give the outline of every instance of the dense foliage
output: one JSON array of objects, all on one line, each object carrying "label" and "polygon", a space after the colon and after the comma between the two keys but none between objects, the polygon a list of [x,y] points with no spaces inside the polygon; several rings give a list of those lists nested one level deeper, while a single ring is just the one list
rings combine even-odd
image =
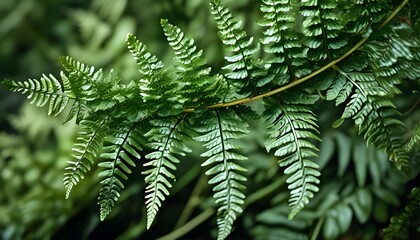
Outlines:
[{"label": "dense foliage", "polygon": [[[200,151],[204,160],[202,164],[212,189],[217,212],[218,239],[224,239],[229,235],[245,208],[258,198],[246,188],[256,190],[252,181],[257,180],[256,173],[262,174],[272,167],[272,157],[258,158],[262,163],[249,163],[257,161],[244,147],[249,131],[257,135],[268,152],[272,152],[287,178],[281,178],[277,171],[259,177],[261,182],[270,184],[261,190],[272,194],[271,206],[260,212],[251,234],[257,239],[296,238],[318,235],[322,229],[324,238],[333,239],[349,230],[354,215],[362,225],[371,215],[383,222],[389,218],[380,214],[381,209],[398,204],[401,187],[418,174],[418,113],[412,100],[406,100],[415,107],[402,114],[397,99],[404,93],[419,94],[410,90],[418,87],[420,75],[420,39],[417,7],[406,0],[396,6],[390,1],[375,1],[339,2],[332,0],[294,2],[290,1],[263,0],[260,7],[261,13],[259,37],[249,37],[242,24],[220,0],[210,2],[210,12],[214,17],[218,35],[223,46],[225,63],[220,69],[208,65],[206,56],[182,30],[165,19],[161,21],[163,32],[175,56],[173,66],[168,67],[131,33],[126,36],[126,43],[140,74],[119,74],[114,70],[104,71],[66,56],[59,58],[64,69],[57,78],[51,74],[22,82],[5,80],[1,83],[12,91],[27,94],[32,104],[40,107],[47,106],[49,115],[66,114],[64,122],[74,120],[80,127],[70,160],[63,176],[67,199],[72,190],[95,166],[99,167],[100,187],[98,200],[101,221],[108,217],[119,199],[129,175],[138,164],[143,165],[147,228],[151,228],[154,220],[175,184],[176,171],[193,152]],[[401,218],[408,219],[418,210],[418,190],[413,190],[410,202]],[[385,232],[388,236],[402,229],[398,225],[407,221],[394,219]],[[365,139],[363,143],[353,132],[353,126],[357,127],[359,135]],[[274,191],[287,184],[288,193]],[[341,113],[337,117],[329,111],[335,107]],[[335,132],[326,125],[332,125],[346,133]],[[338,171],[326,167],[334,163]],[[375,211],[378,202],[382,208]],[[286,206],[283,201],[289,194]]]}]

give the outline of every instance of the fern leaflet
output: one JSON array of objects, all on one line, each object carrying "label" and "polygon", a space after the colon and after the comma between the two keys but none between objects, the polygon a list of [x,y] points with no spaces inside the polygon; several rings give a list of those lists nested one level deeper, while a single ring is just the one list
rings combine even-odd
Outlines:
[{"label": "fern leaflet", "polygon": [[258,85],[264,85],[269,82],[278,85],[282,85],[290,82],[296,77],[301,77],[310,73],[312,69],[307,63],[306,57],[308,49],[307,47],[303,46],[300,40],[302,36],[295,30],[296,14],[290,1],[274,0],[263,0],[261,7],[261,10],[264,14],[264,19],[260,23],[260,25],[267,28],[264,32],[264,38],[261,40],[264,47],[264,51],[270,55],[267,61],[270,65],[269,74],[258,83]]},{"label": "fern leaflet", "polygon": [[232,55],[228,56],[225,56],[225,60],[230,63],[222,68],[229,71],[225,76],[229,81],[232,84],[237,88],[237,92],[241,94],[247,95],[255,94],[256,88],[256,84],[253,79],[258,72],[252,55],[258,51],[259,46],[254,44],[254,40],[253,37],[247,38],[246,32],[241,29],[241,21],[235,21],[228,9],[221,5],[220,1],[214,0],[210,2],[211,8],[211,12],[216,20],[219,36],[227,50]]},{"label": "fern leaflet", "polygon": [[52,115],[56,116],[62,112],[68,104],[69,98],[63,90],[61,83],[51,74],[49,76],[43,75],[40,80],[32,79],[22,82],[17,82],[9,80],[2,81],[2,84],[12,91],[15,92],[19,92],[22,94],[28,94],[27,98],[31,100],[30,103],[35,104],[39,107],[44,107],[48,102],[48,115]]},{"label": "fern leaflet", "polygon": [[355,92],[348,103],[343,113],[342,118],[353,118],[355,122],[359,127],[359,132],[362,133],[367,142],[374,145],[379,149],[384,150],[389,154],[391,160],[395,161],[398,168],[407,168],[408,160],[404,147],[404,142],[402,137],[405,130],[405,125],[400,119],[401,115],[396,109],[392,101],[386,95],[387,91],[378,85],[372,73],[360,73],[354,72],[352,73],[344,73],[347,78],[356,88]]},{"label": "fern leaflet", "polygon": [[[410,193],[408,197],[409,202],[405,207],[403,211],[400,215],[392,217],[388,226],[388,227],[383,230],[384,234],[384,240],[400,239],[407,238],[408,232],[407,234],[408,229],[407,229],[411,222],[412,217],[419,212],[420,208],[420,188],[413,188]],[[417,231],[420,231],[420,227],[417,225]]]},{"label": "fern leaflet", "polygon": [[218,227],[218,239],[221,240],[226,238],[231,231],[233,223],[242,211],[242,206],[244,203],[245,195],[241,192],[246,188],[241,182],[246,181],[246,177],[239,174],[247,170],[235,162],[248,159],[244,156],[239,154],[234,151],[242,147],[231,140],[241,138],[248,132],[247,128],[248,124],[233,111],[228,109],[209,112],[198,121],[195,126],[200,135],[194,139],[200,142],[204,142],[204,147],[209,149],[200,156],[209,158],[202,164],[203,167],[208,166],[212,167],[206,171],[206,175],[213,175],[208,184],[216,184],[213,188],[215,201],[218,206],[218,217],[217,221]]},{"label": "fern leaflet", "polygon": [[82,129],[78,134],[73,150],[74,154],[72,155],[75,159],[75,161],[69,161],[68,164],[69,166],[65,168],[66,171],[64,175],[64,186],[66,190],[66,198],[68,198],[70,193],[72,189],[80,180],[84,178],[84,174],[88,172],[91,168],[91,166],[94,162],[95,159],[102,148],[104,143],[105,137],[108,131],[108,118],[103,118],[102,120],[98,119],[94,121],[87,119],[81,121],[80,125]]},{"label": "fern leaflet", "polygon": [[179,90],[185,98],[185,103],[186,107],[193,107],[196,109],[205,109],[206,104],[211,104],[219,102],[221,99],[221,95],[225,93],[226,84],[224,79],[221,75],[214,76],[210,76],[211,68],[206,66],[206,62],[202,55],[202,50],[198,51],[192,39],[186,38],[184,33],[177,27],[171,24],[166,20],[161,20],[161,24],[170,46],[174,49],[176,57],[175,59],[177,71],[177,77],[179,80],[180,85]]},{"label": "fern leaflet", "polygon": [[345,46],[348,44],[348,39],[346,35],[340,34],[343,27],[339,22],[340,16],[340,12],[336,10],[338,2],[334,0],[326,0],[324,1],[302,1],[302,5],[300,8],[300,14],[304,17],[303,26],[303,32],[306,37],[305,42],[304,40],[305,45],[309,47],[307,58],[313,61],[321,61],[327,59],[331,60],[342,54]]},{"label": "fern leaflet", "polygon": [[150,122],[153,127],[146,135],[152,142],[148,145],[154,150],[145,157],[149,161],[143,165],[148,169],[141,173],[147,176],[145,178],[146,185],[145,193],[147,212],[147,227],[149,229],[162,203],[169,194],[168,189],[172,187],[171,183],[168,180],[168,178],[173,180],[175,177],[170,171],[176,170],[175,164],[179,163],[179,160],[173,154],[178,154],[182,156],[192,151],[184,142],[188,137],[186,123],[186,113],[180,117],[170,117],[154,119]]},{"label": "fern leaflet", "polygon": [[138,123],[132,123],[118,119],[115,119],[110,125],[110,130],[105,139],[105,144],[101,158],[108,159],[99,163],[98,166],[104,168],[98,175],[104,179],[101,182],[102,186],[99,193],[98,202],[100,206],[100,219],[103,221],[110,213],[115,203],[118,199],[120,195],[120,191],[124,188],[124,184],[122,183],[121,179],[127,180],[127,174],[131,173],[129,166],[136,166],[132,159],[133,158],[140,159],[140,154],[137,152],[142,150],[140,145],[141,135],[139,133],[142,121]]},{"label": "fern leaflet", "polygon": [[[183,109],[183,103],[185,100],[179,96],[178,91],[179,87],[177,82],[169,76],[163,68],[164,66],[162,62],[158,60],[156,56],[147,51],[147,47],[142,43],[132,34],[128,34],[126,40],[128,48],[134,58],[135,59],[142,77],[137,83],[140,89],[140,94],[145,102],[150,104],[144,106],[152,112],[158,112],[159,115],[164,116],[179,114]],[[165,99],[161,97],[165,95]]]},{"label": "fern leaflet", "polygon": [[315,117],[311,110],[311,106],[318,100],[317,96],[310,95],[306,93],[286,93],[279,99],[268,99],[264,101],[266,109],[264,113],[266,127],[270,135],[268,139],[265,143],[267,150],[276,149],[274,155],[280,156],[279,165],[286,168],[283,172],[291,176],[286,180],[289,185],[290,193],[289,207],[290,207],[289,219],[292,219],[304,207],[319,189],[316,185],[319,183],[318,177],[320,176],[319,168],[317,164],[311,161],[311,158],[317,157],[318,150],[312,141],[320,141],[318,134],[318,128]]}]

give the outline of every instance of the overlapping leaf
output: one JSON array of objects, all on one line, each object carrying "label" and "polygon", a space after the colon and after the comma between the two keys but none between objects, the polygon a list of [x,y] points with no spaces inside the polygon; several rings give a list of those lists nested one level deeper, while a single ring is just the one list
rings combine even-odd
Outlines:
[{"label": "overlapping leaf", "polygon": [[171,24],[166,20],[161,20],[161,24],[170,46],[175,50],[175,61],[178,81],[180,85],[179,92],[183,95],[186,107],[203,108],[207,105],[219,102],[221,101],[223,96],[226,92],[226,82],[222,75],[211,76],[211,68],[206,65],[206,61],[202,55],[202,50],[197,50],[193,40],[187,38],[181,29]]},{"label": "overlapping leaf", "polygon": [[324,1],[302,1],[302,5],[299,10],[304,19],[303,24],[303,32],[306,37],[305,41],[305,45],[309,47],[307,58],[313,61],[321,61],[327,59],[331,60],[344,53],[344,48],[348,43],[348,36],[341,33],[344,26],[340,22],[340,11],[336,11],[338,2],[334,0],[326,0]]}]

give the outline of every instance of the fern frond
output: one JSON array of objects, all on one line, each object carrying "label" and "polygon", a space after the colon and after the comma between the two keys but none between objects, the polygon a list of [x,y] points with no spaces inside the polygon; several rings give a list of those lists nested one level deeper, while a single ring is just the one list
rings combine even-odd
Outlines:
[{"label": "fern frond", "polygon": [[82,129],[78,134],[73,150],[74,154],[72,156],[76,159],[73,161],[68,161],[68,167],[65,168],[64,179],[64,186],[66,190],[66,198],[68,198],[70,193],[72,189],[80,180],[84,178],[84,174],[90,171],[92,165],[95,159],[100,152],[103,146],[104,140],[109,128],[108,123],[108,118],[104,117],[102,120],[100,119],[91,120],[87,119],[81,121],[80,125]]},{"label": "fern frond", "polygon": [[66,95],[75,100],[65,121],[64,122],[69,121],[76,116],[76,123],[79,123],[83,119],[93,112],[112,108],[118,101],[116,95],[121,90],[118,84],[120,80],[111,69],[110,73],[105,78],[102,69],[95,71],[94,67],[86,65],[67,56],[65,57],[60,57],[61,62],[66,72],[61,72],[61,77],[63,81],[64,91]]},{"label": "fern frond", "polygon": [[346,101],[352,92],[353,88],[353,85],[351,81],[347,81],[345,77],[345,76],[341,75],[341,74],[335,77],[333,82],[329,88],[326,95],[326,99],[329,100],[335,100],[337,106]]},{"label": "fern frond", "polygon": [[63,123],[63,124],[66,123],[76,117],[76,124],[78,124],[87,116],[89,111],[88,107],[84,101],[74,101],[66,118]]},{"label": "fern frond", "polygon": [[299,213],[314,195],[319,190],[317,186],[319,182],[318,178],[320,174],[318,165],[310,159],[316,157],[318,150],[313,141],[320,141],[318,134],[318,128],[314,114],[311,110],[312,105],[318,100],[318,97],[305,93],[290,92],[281,96],[281,99],[267,99],[264,101],[266,109],[264,113],[265,125],[270,135],[268,139],[265,143],[267,150],[276,149],[274,155],[280,157],[279,165],[286,168],[283,172],[291,176],[286,180],[289,185],[290,193],[289,207],[290,207],[289,219],[291,219]]},{"label": "fern frond", "polygon": [[[179,114],[183,109],[183,104],[185,100],[181,98],[179,92],[178,83],[169,77],[163,68],[164,66],[162,62],[158,60],[156,56],[147,51],[147,47],[142,43],[132,34],[128,34],[126,40],[128,48],[135,59],[142,77],[138,83],[140,90],[140,94],[143,98],[145,102],[149,102],[148,107],[150,111],[155,112],[159,109],[158,114],[164,116]],[[165,99],[161,97],[165,95]]]},{"label": "fern frond", "polygon": [[[408,237],[407,234],[408,229],[407,229],[410,225],[413,215],[420,211],[420,188],[413,188],[410,193],[408,197],[408,203],[405,207],[403,211],[400,215],[392,217],[388,226],[388,227],[383,230],[384,234],[384,238],[382,238],[386,240],[399,239],[403,239]],[[417,225],[417,231],[420,231],[420,227]]]},{"label": "fern frond", "polygon": [[148,145],[154,150],[146,156],[147,161],[144,165],[144,167],[149,168],[141,173],[146,175],[145,182],[147,185],[145,191],[147,214],[147,228],[150,228],[153,221],[166,196],[169,196],[169,190],[172,186],[168,179],[174,180],[175,176],[170,172],[176,170],[175,164],[179,163],[179,161],[175,155],[176,154],[183,156],[192,151],[189,147],[185,145],[185,140],[189,138],[188,134],[188,130],[186,126],[186,118],[187,114],[183,114],[181,117],[170,117],[154,119],[150,122],[153,127],[146,135],[152,142]]},{"label": "fern frond", "polygon": [[229,71],[229,72],[225,74],[226,78],[231,81],[228,82],[237,88],[237,92],[248,96],[255,93],[256,89],[256,84],[254,81],[255,74],[259,74],[252,55],[257,52],[259,48],[258,44],[254,44],[254,40],[253,37],[248,38],[246,32],[241,29],[242,21],[236,21],[230,12],[226,7],[222,6],[220,0],[213,0],[210,2],[211,8],[211,12],[216,20],[219,37],[230,55],[224,57],[228,64],[222,68]]},{"label": "fern frond", "polygon": [[218,236],[219,240],[225,239],[232,230],[233,223],[237,217],[242,211],[242,207],[245,197],[243,191],[246,187],[241,183],[247,180],[241,173],[247,170],[235,162],[248,159],[240,154],[236,153],[236,149],[243,148],[232,140],[241,138],[248,132],[247,127],[249,125],[232,110],[226,109],[224,110],[217,110],[210,112],[206,112],[202,118],[196,125],[196,129],[200,135],[194,139],[200,142],[204,142],[204,146],[209,150],[200,155],[204,157],[208,158],[202,165],[203,167],[208,166],[212,167],[206,171],[206,175],[212,175],[209,184],[216,184],[213,188],[215,202],[219,207],[217,212]]},{"label": "fern frond", "polygon": [[147,47],[136,38],[133,34],[129,33],[126,38],[127,47],[134,58],[139,68],[140,73],[144,75],[147,78],[158,78],[162,71],[164,66],[162,62],[158,60],[156,56],[153,55],[147,51]]},{"label": "fern frond", "polygon": [[102,74],[102,71],[95,72],[95,67],[86,65],[68,56],[60,57],[61,63],[67,74],[62,73],[62,77],[64,75],[66,76],[63,81],[65,92],[68,96],[77,100],[88,101],[94,100],[97,95],[97,90],[94,85],[98,83],[99,77],[98,75]]},{"label": "fern frond", "polygon": [[1,83],[10,90],[14,92],[19,92],[22,94],[28,94],[27,98],[31,100],[30,103],[34,104],[38,107],[42,107],[48,104],[48,115],[52,115],[56,116],[64,110],[68,103],[70,97],[64,92],[61,84],[54,76],[50,74],[49,76],[43,75],[40,80],[32,79],[22,82],[17,82],[10,80],[6,80]]},{"label": "fern frond", "polygon": [[313,61],[321,61],[327,59],[327,58],[331,60],[343,54],[345,50],[343,49],[348,43],[348,39],[347,35],[341,34],[341,30],[345,27],[341,21],[340,12],[336,10],[338,2],[334,0],[327,0],[323,1],[302,1],[302,5],[300,8],[300,14],[304,17],[303,26],[303,32],[306,37],[305,41],[305,45],[309,47],[307,58]]},{"label": "fern frond", "polygon": [[397,87],[406,79],[411,79],[416,80],[420,78],[420,38],[416,32],[406,23],[401,23],[390,26],[389,32],[381,39],[367,43],[362,49],[368,54],[370,65],[380,86],[387,90],[388,94],[398,94],[402,92]]},{"label": "fern frond", "polygon": [[361,1],[355,1],[350,4],[346,2],[339,2],[339,9],[345,10],[341,13],[346,17],[342,18],[347,20],[346,26],[344,30],[350,33],[359,33],[364,34],[368,32],[369,25],[380,22],[385,18],[386,14],[392,8],[392,4],[388,1],[371,1],[363,0]]},{"label": "fern frond", "polygon": [[407,145],[406,146],[406,150],[408,151],[412,151],[416,146],[420,148],[420,121],[416,126],[414,130],[414,132],[409,141]]},{"label": "fern frond", "polygon": [[400,120],[401,114],[397,111],[395,106],[388,96],[386,96],[387,92],[377,83],[372,73],[358,73],[355,72],[346,74],[347,80],[352,82],[356,89],[345,109],[341,118],[353,118],[355,122],[359,127],[359,131],[364,137],[368,144],[373,144],[379,149],[383,150],[388,153],[390,159],[396,162],[398,168],[405,168],[408,163],[408,158],[404,148],[403,134],[405,131],[405,124]]},{"label": "fern frond", "polygon": [[186,37],[182,30],[177,27],[162,19],[161,22],[162,27],[170,45],[175,50],[175,59],[178,78],[180,86],[179,90],[186,99],[185,102],[186,107],[203,108],[207,105],[219,102],[222,100],[221,96],[225,93],[226,83],[222,76],[210,76],[211,68],[206,65],[206,61],[202,56],[202,50],[197,50],[193,40]]},{"label": "fern frond", "polygon": [[140,154],[137,152],[142,150],[141,145],[140,147],[141,135],[139,134],[141,121],[138,123],[132,123],[115,119],[110,125],[110,130],[105,139],[105,145],[103,149],[103,153],[100,156],[105,159],[97,165],[105,169],[98,174],[104,179],[101,182],[102,186],[99,193],[98,202],[100,206],[100,219],[103,221],[110,213],[115,203],[118,199],[120,195],[120,191],[124,188],[124,184],[122,183],[121,179],[127,180],[127,174],[131,173],[129,166],[135,167],[134,159],[140,159]]},{"label": "fern frond", "polygon": [[303,76],[309,74],[312,70],[306,59],[307,51],[307,47],[303,46],[300,39],[303,37],[295,30],[296,16],[296,12],[293,8],[291,1],[273,0],[263,0],[261,6],[261,10],[264,14],[264,18],[259,24],[260,26],[267,27],[263,33],[264,37],[261,41],[264,47],[264,51],[269,54],[267,61],[270,65],[270,73],[264,78],[264,81],[259,81],[257,86],[267,84],[268,82],[275,83],[275,85],[282,85],[288,83],[296,77],[298,78]]}]

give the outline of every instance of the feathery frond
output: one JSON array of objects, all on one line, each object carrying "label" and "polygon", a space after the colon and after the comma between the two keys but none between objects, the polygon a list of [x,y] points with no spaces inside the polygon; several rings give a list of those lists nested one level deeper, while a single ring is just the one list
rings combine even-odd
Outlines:
[{"label": "feathery frond", "polygon": [[326,95],[326,99],[329,100],[335,100],[337,106],[346,101],[352,92],[353,88],[353,85],[351,81],[347,81],[344,75],[339,75],[335,77],[333,82],[329,88]]},{"label": "feathery frond", "polygon": [[62,112],[65,108],[69,102],[69,98],[63,89],[63,87],[59,81],[51,74],[49,76],[43,75],[40,80],[32,79],[22,82],[17,82],[10,80],[6,80],[1,83],[10,90],[14,92],[19,92],[22,94],[28,94],[27,98],[31,100],[30,103],[35,104],[39,107],[42,107],[48,104],[48,115],[56,116]]},{"label": "feathery frond", "polygon": [[[401,239],[408,237],[407,229],[411,222],[410,220],[417,211],[417,214],[420,210],[420,188],[413,188],[410,193],[408,197],[408,203],[401,214],[397,216],[392,217],[388,226],[388,227],[383,230],[384,234],[384,240]],[[417,231],[420,231],[420,227],[417,225]]]},{"label": "feathery frond", "polygon": [[[209,184],[213,185],[214,198],[218,209],[218,239],[225,239],[232,231],[234,222],[242,211],[245,200],[246,169],[237,162],[248,159],[240,153],[241,146],[237,140],[248,133],[248,120],[262,119],[269,135],[265,143],[267,151],[273,150],[280,166],[285,168],[286,182],[290,191],[289,208],[289,219],[294,218],[309,202],[318,190],[320,171],[314,160],[318,155],[316,144],[320,141],[316,116],[312,110],[319,98],[315,92],[338,105],[344,105],[343,114],[332,126],[338,126],[348,118],[352,118],[366,142],[386,152],[399,168],[406,168],[409,164],[408,153],[412,155],[419,138],[419,126],[408,134],[393,99],[400,92],[413,90],[408,88],[420,80],[420,38],[418,34],[419,21],[403,20],[391,21],[409,1],[405,0],[389,14],[394,2],[386,0],[360,0],[356,1],[318,0],[295,1],[289,0],[262,0],[260,9],[262,18],[259,24],[264,29],[259,40],[248,36],[241,24],[219,0],[211,0],[210,6],[224,50],[225,65],[218,74],[208,66],[202,50],[178,27],[161,19],[162,30],[175,54],[174,65],[168,68],[132,34],[127,35],[126,44],[136,63],[140,74],[134,80],[121,82],[120,76],[113,71],[107,73],[69,57],[60,57],[64,70],[60,74],[61,82],[52,75],[44,75],[38,80],[30,79],[22,83],[6,80],[1,82],[12,91],[27,94],[32,103],[40,107],[48,105],[48,114],[55,116],[63,112],[67,105],[71,105],[65,122],[74,119],[82,127],[73,149],[73,158],[65,169],[64,182],[67,198],[75,185],[84,178],[95,162],[102,168],[99,175],[102,180],[98,201],[101,221],[109,215],[124,186],[123,181],[127,179],[144,144],[148,142],[151,152],[147,154],[142,173],[146,181],[145,198],[147,213],[147,228],[150,228],[165,198],[169,196],[180,157],[192,151],[186,144],[192,137],[208,149],[200,155],[207,158],[202,165],[210,177]],[[343,211],[347,217],[325,216],[325,222],[337,229],[326,235],[334,238],[349,228],[352,217],[351,204],[358,220],[364,223],[369,216],[362,208],[372,208],[372,193],[367,188],[358,190],[341,205],[333,205],[328,213]],[[373,169],[376,162],[364,163],[365,156],[377,154],[375,149],[366,150],[365,142],[357,142],[354,152],[356,179],[354,185],[365,186],[367,171],[376,171],[372,179],[375,186],[380,186],[381,170]],[[351,149],[347,146],[350,140],[337,137],[339,152],[338,176],[343,178],[351,157]],[[327,159],[334,155],[334,140],[330,137],[320,149],[329,149],[321,157],[320,166],[324,167]],[[97,9],[107,18],[117,20],[126,2],[110,3],[104,6],[117,6],[116,15],[110,17],[109,7]],[[251,108],[240,106],[261,98],[265,108],[263,112],[254,113]],[[401,13],[411,17],[419,11],[409,10]],[[84,26],[92,30],[99,18]],[[342,191],[341,185],[335,184],[337,198]],[[408,145],[404,138],[414,132]],[[260,42],[265,52],[258,52]],[[282,211],[282,218],[287,211],[286,205]],[[412,113],[417,103],[407,112]],[[357,199],[369,199],[363,203]]]},{"label": "feathery frond", "polygon": [[213,0],[210,2],[211,8],[211,12],[216,20],[219,36],[223,43],[227,51],[230,55],[224,57],[228,64],[222,68],[229,71],[225,75],[228,80],[230,85],[231,84],[237,89],[235,89],[239,94],[250,95],[255,94],[256,88],[256,83],[254,80],[255,75],[258,74],[258,70],[252,55],[258,51],[259,46],[254,43],[254,38],[252,37],[248,38],[246,32],[241,29],[242,21],[236,21],[228,9],[220,4],[220,0]]},{"label": "feathery frond", "polygon": [[263,31],[264,37],[261,41],[264,47],[264,51],[269,54],[267,61],[270,65],[269,72],[265,78],[258,82],[258,86],[269,83],[277,85],[281,85],[291,82],[295,77],[299,78],[310,73],[312,69],[306,58],[308,48],[302,45],[301,40],[303,36],[296,29],[297,14],[289,0],[263,0],[261,6],[261,10],[264,14],[264,18],[259,24],[259,25],[267,28]]},{"label": "feathery frond", "polygon": [[216,103],[221,101],[226,89],[226,82],[222,75],[210,76],[211,68],[206,65],[206,61],[202,55],[202,50],[197,50],[192,39],[188,39],[182,31],[177,27],[171,24],[166,20],[161,20],[161,24],[170,46],[175,50],[175,58],[177,73],[177,77],[179,80],[179,92],[186,98],[185,103],[185,107],[194,107],[195,109],[204,108],[206,105]]},{"label": "feathery frond", "polygon": [[131,173],[129,166],[135,167],[134,159],[140,159],[140,155],[138,152],[142,150],[140,143],[142,137],[139,132],[140,131],[142,120],[138,123],[132,123],[118,119],[116,119],[110,123],[110,130],[105,139],[105,145],[103,149],[103,153],[100,156],[106,160],[101,161],[97,166],[104,168],[99,174],[99,176],[104,179],[101,182],[102,186],[99,193],[98,202],[100,206],[100,219],[103,221],[110,213],[120,195],[120,191],[124,188],[124,184],[122,183],[121,179],[127,180],[127,174]]},{"label": "feathery frond", "polygon": [[[175,115],[183,111],[183,104],[184,100],[178,95],[178,83],[172,79],[170,77],[163,68],[164,66],[162,62],[157,59],[157,57],[148,52],[146,46],[142,43],[132,34],[128,34],[126,40],[128,48],[136,61],[142,76],[138,83],[140,94],[143,98],[145,103],[150,103],[146,105],[150,111],[155,112],[159,109],[158,114],[162,116]],[[161,97],[165,95],[165,99]]]},{"label": "feathery frond", "polygon": [[235,151],[243,147],[231,140],[243,137],[248,132],[247,127],[249,125],[232,110],[215,110],[215,111],[203,113],[200,120],[195,125],[195,129],[200,135],[194,138],[200,142],[204,142],[204,147],[209,149],[200,156],[208,158],[202,165],[203,167],[210,166],[211,168],[206,171],[206,175],[212,175],[209,184],[216,184],[213,188],[214,194],[213,196],[218,207],[217,215],[218,235],[219,240],[225,239],[231,231],[233,224],[237,217],[242,211],[242,207],[245,197],[243,191],[246,187],[241,183],[247,180],[240,172],[246,172],[246,169],[239,165],[236,161],[246,160],[246,157]]},{"label": "feathery frond", "polygon": [[103,119],[95,119],[94,121],[87,119],[82,120],[80,123],[82,130],[78,134],[73,150],[74,154],[72,156],[76,159],[73,161],[68,161],[69,166],[65,168],[66,171],[64,175],[64,186],[66,190],[66,198],[68,198],[72,189],[80,180],[84,178],[84,174],[90,171],[91,167],[94,163],[95,159],[102,149],[106,134],[108,133],[108,127],[109,122],[107,117],[103,117]]},{"label": "feathery frond", "polygon": [[341,33],[344,26],[340,22],[340,11],[336,11],[338,2],[334,0],[326,0],[324,1],[302,1],[302,5],[299,10],[304,19],[303,24],[303,32],[306,37],[304,41],[305,45],[309,47],[307,58],[313,61],[321,61],[327,59],[332,60],[344,53],[344,48],[348,43],[348,36]]},{"label": "feathery frond", "polygon": [[165,199],[165,195],[169,197],[169,190],[167,190],[173,186],[167,179],[175,180],[175,176],[170,172],[176,170],[175,164],[179,163],[179,161],[175,155],[176,154],[183,156],[192,151],[185,143],[185,140],[189,138],[189,132],[186,120],[187,114],[183,114],[182,116],[163,117],[151,120],[150,122],[153,127],[145,136],[149,138],[152,142],[148,145],[154,150],[145,157],[148,161],[143,166],[149,168],[141,173],[145,175],[145,182],[147,185],[145,191],[147,214],[147,227],[149,229],[162,203]]},{"label": "feathery frond", "polygon": [[286,168],[283,172],[291,176],[286,180],[289,185],[290,193],[289,207],[290,207],[289,219],[291,219],[299,213],[319,189],[317,186],[320,174],[318,165],[312,161],[312,158],[317,157],[318,150],[313,141],[320,141],[318,134],[318,129],[315,116],[311,110],[312,106],[318,99],[318,97],[305,93],[290,92],[283,95],[278,99],[268,99],[264,101],[266,109],[264,113],[265,123],[267,130],[270,134],[269,138],[265,143],[267,150],[276,149],[274,155],[280,157],[279,165]]},{"label": "feathery frond", "polygon": [[420,38],[416,32],[406,23],[400,23],[389,26],[390,30],[388,34],[385,35],[383,39],[372,41],[363,46],[363,50],[367,52],[369,59],[370,66],[371,66],[376,79],[380,86],[386,90],[388,94],[398,94],[402,92],[397,87],[406,79],[416,80],[420,78]]},{"label": "feathery frond", "polygon": [[409,141],[407,145],[406,144],[406,149],[407,151],[411,151],[417,147],[418,148],[420,148],[420,122],[418,122],[414,130],[414,132]]},{"label": "feathery frond", "polygon": [[63,81],[65,92],[69,97],[74,98],[78,101],[91,101],[95,99],[95,95],[97,95],[97,89],[95,88],[95,84],[98,84],[101,71],[96,71],[95,73],[95,68],[93,66],[89,66],[77,61],[70,57],[66,56],[64,57],[60,57],[61,64],[65,70],[66,74],[63,73],[61,74],[66,76]]},{"label": "feathery frond", "polygon": [[400,120],[401,115],[387,95],[387,91],[378,84],[372,73],[361,73],[354,72],[350,73],[344,73],[348,81],[352,82],[356,89],[346,107],[341,118],[353,118],[355,122],[359,127],[359,132],[362,133],[367,142],[374,145],[379,149],[386,151],[392,160],[396,162],[398,168],[407,168],[408,160],[404,147],[403,134],[405,131],[405,124]]},{"label": "feathery frond", "polygon": [[389,2],[381,0],[377,1],[371,1],[363,0],[361,1],[355,1],[350,4],[346,2],[338,2],[341,9],[345,10],[341,13],[346,17],[342,18],[347,20],[346,26],[344,30],[350,33],[359,33],[367,37],[366,33],[369,34],[372,30],[370,25],[377,23],[381,21],[385,18],[387,12],[393,8]]}]

